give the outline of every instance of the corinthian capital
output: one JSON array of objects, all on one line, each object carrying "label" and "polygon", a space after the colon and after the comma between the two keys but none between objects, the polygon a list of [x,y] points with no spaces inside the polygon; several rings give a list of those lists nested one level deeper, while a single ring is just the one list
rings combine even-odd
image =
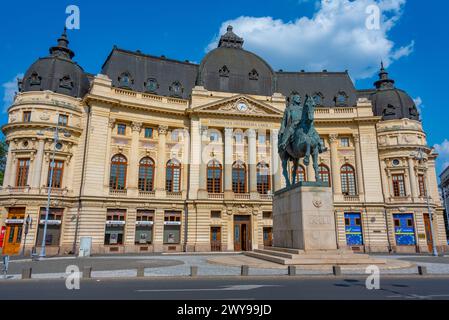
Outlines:
[{"label": "corinthian capital", "polygon": [[168,126],[164,125],[160,125],[158,128],[158,131],[159,135],[166,135],[168,130]]},{"label": "corinthian capital", "polygon": [[114,128],[116,123],[116,119],[112,118],[110,118],[108,123],[109,127],[109,128],[113,129]]},{"label": "corinthian capital", "polygon": [[330,133],[329,138],[330,143],[336,143],[338,138],[338,134],[331,134]]},{"label": "corinthian capital", "polygon": [[133,131],[141,132],[139,131],[141,131],[142,127],[143,124],[139,122],[133,122],[131,126],[132,130]]}]

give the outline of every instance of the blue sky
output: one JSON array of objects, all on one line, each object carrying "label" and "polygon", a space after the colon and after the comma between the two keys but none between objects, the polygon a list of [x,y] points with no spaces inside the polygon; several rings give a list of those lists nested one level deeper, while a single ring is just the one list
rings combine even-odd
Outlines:
[{"label": "blue sky", "polygon": [[[405,90],[415,99],[421,102],[422,115],[430,146],[436,145],[440,153],[439,170],[449,162],[449,108],[446,95],[449,91],[449,45],[446,39],[449,32],[449,2],[438,0],[323,0],[243,1],[227,0],[213,3],[209,1],[129,1],[120,3],[109,1],[32,1],[24,0],[19,3],[9,1],[2,4],[0,22],[3,31],[0,46],[0,95],[3,99],[0,120],[1,125],[7,122],[5,110],[10,101],[9,95],[14,91],[14,79],[21,74],[39,57],[46,56],[50,47],[61,33],[67,16],[65,12],[67,6],[73,4],[79,6],[81,13],[81,29],[69,31],[70,46],[76,53],[75,60],[88,72],[97,73],[114,45],[131,50],[136,50],[155,55],[164,55],[170,58],[200,62],[206,51],[214,45],[217,38],[229,22],[234,25],[236,33],[245,38],[245,48],[261,55],[276,69],[318,71],[324,69],[339,71],[348,69],[358,88],[370,88],[377,77],[376,70],[381,59],[387,63],[391,77],[396,80],[397,87]],[[365,7],[376,3],[382,11],[381,29],[377,31],[368,30],[364,25],[366,18]]]}]

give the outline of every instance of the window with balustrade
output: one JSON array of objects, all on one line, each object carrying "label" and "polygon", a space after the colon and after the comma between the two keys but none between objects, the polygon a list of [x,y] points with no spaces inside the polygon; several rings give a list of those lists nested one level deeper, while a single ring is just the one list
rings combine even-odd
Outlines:
[{"label": "window with balustrade", "polygon": [[426,197],[427,195],[426,189],[425,176],[424,174],[419,174],[418,177],[418,181],[419,191],[420,197]]},{"label": "window with balustrade", "polygon": [[145,157],[140,161],[139,168],[139,176],[138,183],[139,191],[146,192],[150,192],[154,190],[154,176],[155,164],[153,160],[149,157]]},{"label": "window with balustrade", "polygon": [[208,193],[221,193],[222,191],[222,165],[216,160],[212,160],[208,163],[207,170],[207,187]]},{"label": "window with balustrade", "polygon": [[234,163],[232,167],[232,180],[233,192],[236,193],[246,193],[247,188],[246,187],[246,181],[247,173],[246,166],[243,162],[239,160]]},{"label": "window with balustrade", "polygon": [[356,182],[354,166],[353,168],[352,166],[347,164],[347,165],[342,166],[341,171],[341,176],[342,192],[344,195],[351,196],[355,196],[357,195]]},{"label": "window with balustrade", "polygon": [[259,194],[266,194],[270,193],[271,189],[270,182],[270,176],[271,178],[270,172],[269,165],[263,162],[262,162],[257,165],[257,189]]},{"label": "window with balustrade", "polygon": [[28,180],[29,169],[30,163],[30,159],[19,159],[17,168],[16,185],[18,187],[23,187],[27,186]]},{"label": "window with balustrade", "polygon": [[51,175],[52,169],[51,171],[52,161],[50,164],[48,173],[48,179],[47,186],[50,187],[58,189],[62,188],[62,180],[64,168],[64,161],[60,160],[55,160],[54,162],[54,166],[53,175]]},{"label": "window with balustrade", "polygon": [[178,160],[174,159],[172,159],[167,163],[166,170],[166,191],[169,192],[180,192],[181,190],[181,164]]},{"label": "window with balustrade", "polygon": [[321,164],[319,166],[319,176],[321,181],[331,187],[331,185],[330,172],[329,167],[325,166],[327,165]]},{"label": "window with balustrade", "polygon": [[117,155],[112,158],[111,162],[110,183],[109,185],[111,190],[115,190],[118,191],[126,189],[127,167],[128,163],[126,158],[122,155]]},{"label": "window with balustrade", "polygon": [[406,197],[405,180],[404,175],[402,174],[394,174],[392,175],[393,189],[394,197]]}]

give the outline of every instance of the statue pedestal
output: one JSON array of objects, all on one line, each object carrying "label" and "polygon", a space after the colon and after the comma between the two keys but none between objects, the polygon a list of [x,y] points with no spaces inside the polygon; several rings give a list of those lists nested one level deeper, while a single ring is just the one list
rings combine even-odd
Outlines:
[{"label": "statue pedestal", "polygon": [[279,191],[275,193],[273,204],[273,246],[280,248],[297,249],[306,251],[329,250],[337,250],[336,232],[332,189],[320,183],[306,182]]}]

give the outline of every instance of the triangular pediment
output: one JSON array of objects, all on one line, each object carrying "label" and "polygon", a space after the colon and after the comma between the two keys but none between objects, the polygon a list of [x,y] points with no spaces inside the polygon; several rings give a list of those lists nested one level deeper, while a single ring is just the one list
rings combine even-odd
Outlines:
[{"label": "triangular pediment", "polygon": [[242,116],[254,116],[259,117],[263,116],[270,117],[282,117],[284,112],[266,103],[257,100],[251,97],[243,95],[238,95],[232,97],[217,101],[204,105],[195,107],[192,111],[196,113],[209,113],[229,115]]}]

